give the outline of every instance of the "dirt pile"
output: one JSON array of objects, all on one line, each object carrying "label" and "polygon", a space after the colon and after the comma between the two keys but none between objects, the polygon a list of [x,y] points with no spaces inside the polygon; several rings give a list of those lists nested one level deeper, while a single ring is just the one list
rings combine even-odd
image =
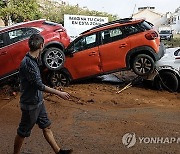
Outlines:
[{"label": "dirt pile", "polygon": [[[170,93],[166,91],[158,91],[140,86],[134,86],[126,90],[119,94],[115,93],[119,90],[131,80],[124,75],[126,82],[121,84],[97,83],[90,82],[76,83],[67,87],[63,88],[63,90],[69,92],[72,96],[69,101],[65,101],[55,96],[45,94],[45,102],[49,116],[52,121],[52,127],[56,140],[63,148],[72,147],[75,154],[88,154],[99,153],[97,154],[112,153],[180,153],[179,144],[175,143],[169,144],[162,144],[140,143],[137,137],[180,137],[180,133],[179,129],[180,125],[180,93]],[[1,87],[0,102],[0,132],[1,136],[0,145],[0,154],[8,154],[12,153],[14,136],[16,135],[16,129],[20,120],[19,97],[19,92],[16,96],[6,95],[12,92]],[[44,139],[41,130],[36,126],[33,130],[30,138],[26,139],[22,149],[22,153],[41,154],[48,154],[53,153],[51,149]],[[136,136],[136,143],[132,148],[127,148],[122,142],[122,137],[128,132],[134,132]],[[7,97],[11,98],[7,100],[3,99]]]}]

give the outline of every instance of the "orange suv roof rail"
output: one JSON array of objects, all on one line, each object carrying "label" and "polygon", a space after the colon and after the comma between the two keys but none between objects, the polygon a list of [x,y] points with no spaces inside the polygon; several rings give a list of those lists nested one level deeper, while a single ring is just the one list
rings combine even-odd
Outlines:
[{"label": "orange suv roof rail", "polygon": [[117,20],[116,20],[102,24],[94,27],[81,33],[82,34],[84,34],[88,32],[97,28],[103,27],[106,26],[117,23],[125,23],[132,22],[130,21],[134,18],[125,18]]}]

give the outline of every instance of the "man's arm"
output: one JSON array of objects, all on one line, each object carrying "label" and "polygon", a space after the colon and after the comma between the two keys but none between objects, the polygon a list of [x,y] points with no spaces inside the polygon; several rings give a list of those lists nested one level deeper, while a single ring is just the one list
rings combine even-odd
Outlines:
[{"label": "man's arm", "polygon": [[39,74],[37,69],[38,69],[40,68],[36,68],[32,63],[28,63],[28,66],[27,64],[24,71],[25,71],[24,75],[25,74],[28,81],[38,89],[42,91],[49,92],[47,93],[55,94],[62,98],[66,100],[69,99],[70,95],[68,93],[60,91],[57,90],[49,87],[43,84],[41,78],[40,74]]},{"label": "man's arm", "polygon": [[45,91],[44,89],[45,92],[57,95],[62,98],[66,100],[69,99],[70,95],[66,92],[64,92],[57,90],[53,88],[51,88],[45,85]]}]

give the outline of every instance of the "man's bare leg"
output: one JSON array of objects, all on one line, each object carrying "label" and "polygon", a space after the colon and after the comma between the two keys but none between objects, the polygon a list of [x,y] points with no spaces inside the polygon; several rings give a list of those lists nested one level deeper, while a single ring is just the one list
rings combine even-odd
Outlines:
[{"label": "man's bare leg", "polygon": [[56,154],[57,153],[60,151],[60,148],[57,144],[55,140],[52,132],[50,128],[51,127],[46,127],[48,128],[43,129],[43,134],[46,140],[50,145]]},{"label": "man's bare leg", "polygon": [[19,154],[20,152],[20,150],[22,146],[23,140],[24,142],[24,137],[22,137],[17,134],[15,138],[14,145],[14,153],[12,154]]}]

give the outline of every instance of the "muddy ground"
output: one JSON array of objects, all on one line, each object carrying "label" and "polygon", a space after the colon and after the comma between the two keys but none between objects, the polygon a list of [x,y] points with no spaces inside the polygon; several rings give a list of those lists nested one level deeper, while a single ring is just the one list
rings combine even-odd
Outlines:
[{"label": "muddy ground", "polygon": [[[76,83],[62,89],[68,92],[73,96],[68,102],[54,96],[45,94],[45,102],[48,113],[52,123],[52,129],[56,139],[62,148],[74,148],[74,154],[103,154],[140,153],[180,153],[180,141],[171,143],[166,141],[162,143],[148,143],[148,138],[142,143],[139,142],[138,137],[148,137],[177,138],[180,137],[180,93],[170,93],[166,91],[158,91],[148,87],[140,83],[118,94],[116,92],[124,86],[124,83],[113,84],[89,81],[91,82]],[[19,93],[12,94],[13,91],[7,86],[1,87],[0,100],[0,154],[11,154],[13,149],[13,143],[20,117],[19,100]],[[53,152],[43,137],[41,130],[36,126],[35,126],[30,137],[25,139],[22,149],[22,153],[33,154],[53,154]],[[135,145],[129,148],[122,143],[122,136],[128,132],[131,133],[135,133],[137,139]],[[124,79],[130,79],[125,75],[120,77]],[[126,80],[127,83],[130,82]]]}]

